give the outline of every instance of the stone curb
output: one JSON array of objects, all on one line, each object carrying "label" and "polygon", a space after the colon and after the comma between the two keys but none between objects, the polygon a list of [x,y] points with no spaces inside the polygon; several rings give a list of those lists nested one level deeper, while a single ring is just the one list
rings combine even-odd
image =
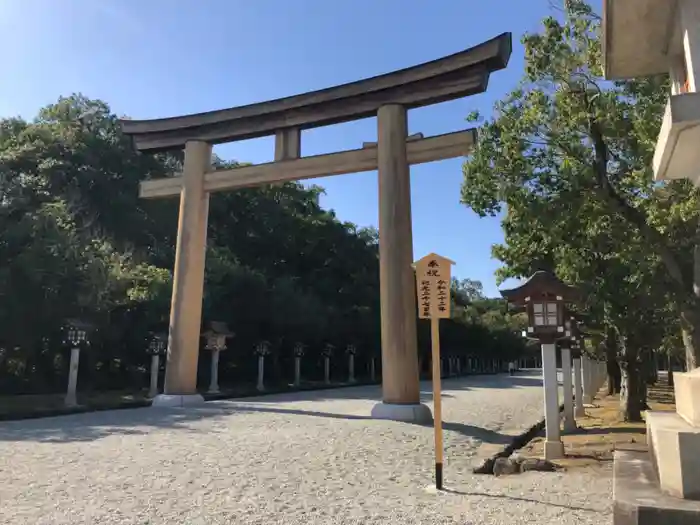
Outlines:
[{"label": "stone curb", "polygon": [[[545,427],[545,418],[542,419],[519,434],[515,435],[509,444],[504,446],[501,450],[483,459],[480,463],[479,467],[475,467],[475,469],[488,465],[492,466],[495,461],[500,458],[508,458],[516,451],[524,447],[538,435]],[[474,472],[478,474],[487,474],[492,475],[492,469],[487,469],[491,472]],[[560,415],[563,410],[564,405],[560,404]]]}]

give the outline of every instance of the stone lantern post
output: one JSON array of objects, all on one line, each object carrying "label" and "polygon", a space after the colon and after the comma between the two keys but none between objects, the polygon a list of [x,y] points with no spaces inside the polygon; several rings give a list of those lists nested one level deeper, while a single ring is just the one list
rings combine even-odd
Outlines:
[{"label": "stone lantern post", "polygon": [[258,391],[265,391],[264,382],[264,374],[265,356],[270,355],[270,343],[267,341],[262,341],[256,345],[255,349],[255,353],[258,357],[258,372],[257,383],[256,387]]},{"label": "stone lantern post", "polygon": [[158,376],[160,364],[160,356],[164,354],[167,348],[167,336],[161,333],[151,334],[148,346],[148,352],[151,356],[150,377],[149,397],[153,398],[158,395]]},{"label": "stone lantern post", "polygon": [[355,372],[355,358],[357,351],[356,346],[351,344],[346,346],[346,353],[348,357],[348,383],[356,383]]},{"label": "stone lantern post", "polygon": [[582,352],[583,341],[581,336],[572,336],[572,352],[574,376],[574,392],[575,406],[574,415],[577,419],[586,416],[583,397],[582,364],[581,356]]},{"label": "stone lantern post", "polygon": [[334,345],[327,343],[322,351],[322,355],[324,360],[324,384],[330,384],[330,360],[335,349]]},{"label": "stone lantern post", "polygon": [[565,335],[568,336],[559,341],[561,353],[561,360],[563,384],[564,410],[563,424],[565,432],[573,432],[577,429],[574,413],[574,394],[572,380],[572,352],[573,338],[571,330],[571,319],[565,320]]},{"label": "stone lantern post", "polygon": [[206,343],[204,348],[211,351],[211,362],[210,385],[207,393],[219,393],[218,375],[219,369],[219,362],[220,352],[227,349],[227,339],[235,335],[228,330],[226,323],[222,322],[212,321],[208,330],[203,333]]},{"label": "stone lantern post", "polygon": [[67,392],[64,400],[64,404],[69,407],[77,406],[77,384],[79,367],[80,349],[89,346],[89,333],[93,327],[90,324],[77,319],[69,320],[64,330],[65,332],[65,344],[69,345],[71,349],[71,353],[69,367],[69,375],[68,379]]},{"label": "stone lantern post", "polygon": [[573,301],[577,294],[576,289],[563,283],[552,272],[538,271],[520,286],[512,289],[501,291],[502,296],[517,306],[525,306],[528,319],[527,337],[541,342],[545,401],[546,439],[544,448],[545,458],[549,460],[564,457],[564,447],[561,440],[556,359],[556,342],[566,337],[564,321],[565,303]]},{"label": "stone lantern post", "polygon": [[299,387],[301,380],[301,360],[304,355],[305,351],[305,345],[301,343],[296,343],[293,349],[294,359],[294,381],[293,383],[295,387]]}]

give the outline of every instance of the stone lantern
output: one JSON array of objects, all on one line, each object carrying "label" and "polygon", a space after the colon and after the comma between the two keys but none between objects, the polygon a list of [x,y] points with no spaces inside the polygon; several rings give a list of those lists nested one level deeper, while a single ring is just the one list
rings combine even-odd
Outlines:
[{"label": "stone lantern", "polygon": [[147,348],[150,356],[151,354],[150,380],[149,397],[154,398],[158,393],[158,375],[160,364],[160,356],[165,354],[167,349],[167,335],[162,333],[151,333]]},{"label": "stone lantern", "polygon": [[258,357],[258,370],[257,385],[256,387],[258,391],[265,391],[264,382],[264,374],[265,356],[269,355],[271,351],[270,344],[268,341],[262,341],[256,345],[255,349],[255,353]]},{"label": "stone lantern", "polygon": [[64,330],[65,337],[63,342],[70,347],[71,351],[67,392],[64,401],[65,405],[69,407],[77,406],[77,399],[76,395],[79,365],[80,350],[90,345],[89,336],[92,329],[92,325],[78,319],[70,319],[65,325]]},{"label": "stone lantern", "polygon": [[556,359],[556,342],[566,337],[564,312],[566,303],[574,301],[577,296],[576,288],[565,284],[552,273],[545,271],[537,271],[519,287],[501,291],[501,295],[516,306],[525,307],[528,319],[526,334],[528,338],[537,340],[541,343],[545,401],[546,437],[544,450],[546,460],[564,457],[564,447],[561,440]]},{"label": "stone lantern", "polygon": [[210,324],[209,329],[202,334],[205,338],[205,349],[211,351],[211,362],[210,385],[207,393],[219,393],[218,377],[220,352],[227,349],[227,339],[235,335],[230,332],[225,322],[213,321]]}]

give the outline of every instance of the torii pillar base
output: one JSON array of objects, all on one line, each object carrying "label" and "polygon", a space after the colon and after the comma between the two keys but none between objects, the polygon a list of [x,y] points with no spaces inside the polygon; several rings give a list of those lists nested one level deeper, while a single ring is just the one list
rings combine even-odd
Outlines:
[{"label": "torii pillar base", "polygon": [[166,394],[159,394],[153,400],[151,406],[155,408],[183,408],[200,406],[204,405],[205,401],[203,397],[199,394],[178,395]]},{"label": "torii pillar base", "polygon": [[428,424],[433,422],[433,416],[429,407],[421,403],[415,404],[393,404],[381,402],[375,405],[372,410],[371,416],[376,419],[380,419],[414,423],[421,424]]}]

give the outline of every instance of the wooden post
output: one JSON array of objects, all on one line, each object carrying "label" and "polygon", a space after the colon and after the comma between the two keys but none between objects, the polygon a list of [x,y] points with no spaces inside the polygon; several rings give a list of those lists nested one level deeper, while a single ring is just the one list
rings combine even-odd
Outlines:
[{"label": "wooden post", "polygon": [[440,348],[439,327],[439,317],[431,317],[432,364],[432,382],[433,390],[434,412],[435,461],[435,476],[436,488],[440,491],[443,487],[443,448],[441,394]]},{"label": "wooden post", "polygon": [[[183,185],[181,193],[172,296],[166,372],[164,390],[165,396],[197,396],[196,386],[203,293],[206,242],[209,195],[204,190],[204,175],[210,169],[211,159],[211,144],[199,141],[188,141],[185,147]],[[186,404],[183,399],[168,404]]]},{"label": "wooden post", "polygon": [[[451,266],[454,262],[444,257],[432,253],[418,260],[414,266],[416,270],[416,286],[419,306],[418,311],[419,318],[424,319],[429,318],[431,323],[431,344],[432,378],[434,409],[435,467],[435,482],[437,490],[443,490],[443,446],[441,390],[442,362],[440,355],[439,319],[450,317],[450,296]],[[454,360],[451,356],[448,360],[450,372],[452,372]]]},{"label": "wooden post", "polygon": [[420,403],[415,310],[414,279],[411,265],[413,257],[410,182],[409,167],[406,154],[407,122],[406,109],[400,105],[393,104],[381,107],[378,111],[378,157],[380,281],[382,360],[382,391],[384,403],[404,405]]}]

